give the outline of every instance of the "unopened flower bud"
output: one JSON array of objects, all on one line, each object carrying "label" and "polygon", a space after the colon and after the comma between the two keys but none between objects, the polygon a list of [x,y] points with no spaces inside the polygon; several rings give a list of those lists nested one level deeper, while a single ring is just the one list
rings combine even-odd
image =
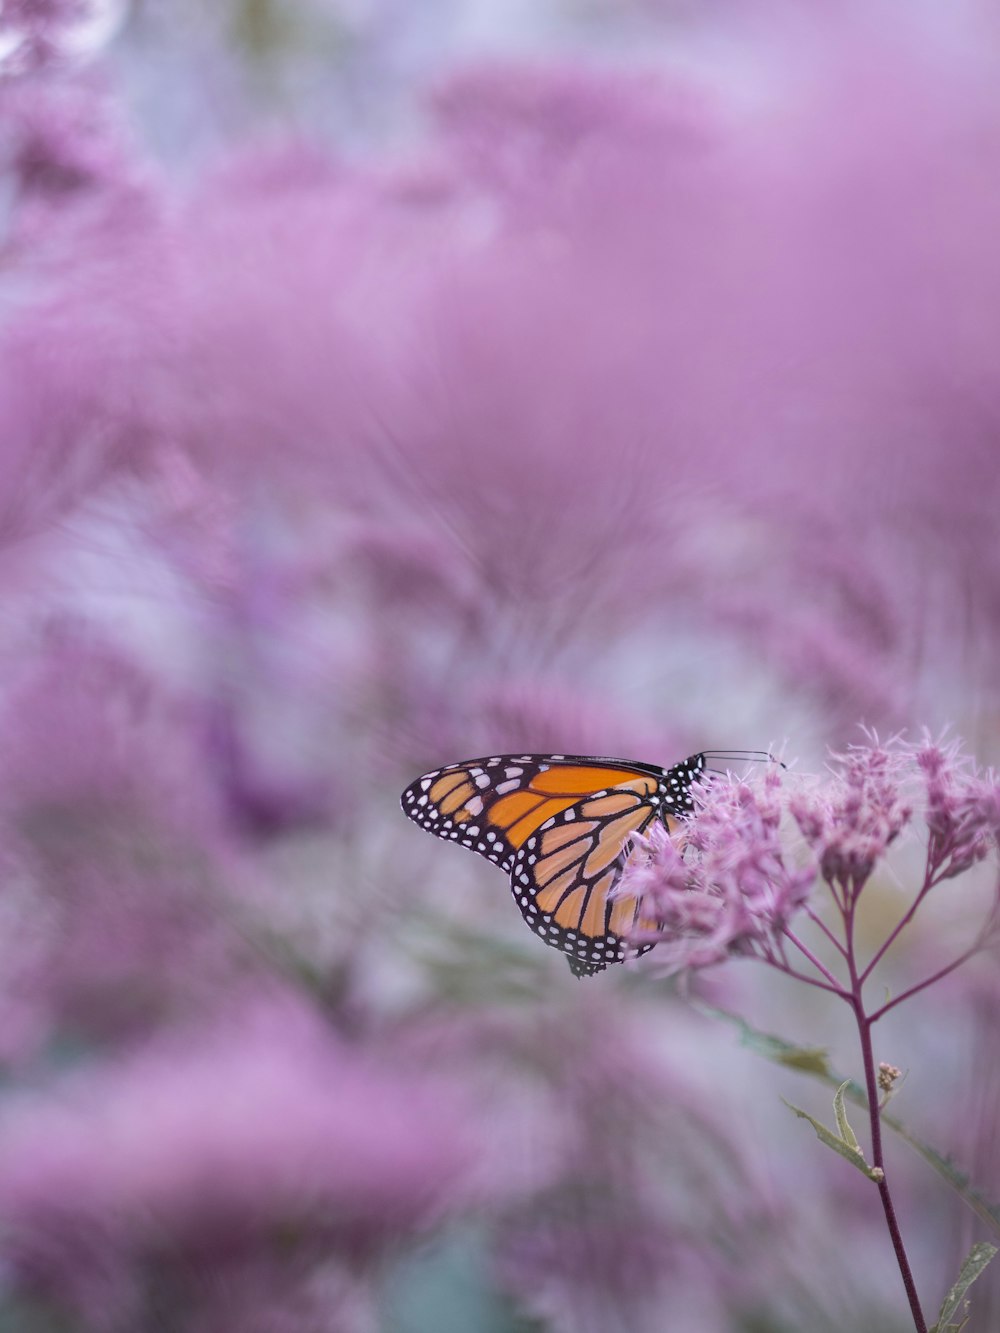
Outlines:
[{"label": "unopened flower bud", "polygon": [[891,1091],[895,1082],[902,1076],[902,1071],[897,1067],[886,1062],[880,1062],[878,1068],[878,1084],[879,1088],[883,1093],[887,1093]]}]

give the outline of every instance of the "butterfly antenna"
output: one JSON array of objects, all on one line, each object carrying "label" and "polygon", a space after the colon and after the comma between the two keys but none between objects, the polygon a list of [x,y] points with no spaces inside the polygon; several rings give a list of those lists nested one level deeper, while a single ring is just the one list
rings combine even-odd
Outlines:
[{"label": "butterfly antenna", "polygon": [[[769,751],[763,750],[741,750],[709,751],[701,751],[706,760],[712,759],[724,762],[767,762],[778,763],[783,768],[787,768],[786,764]],[[724,771],[706,765],[706,771],[724,775]]]}]

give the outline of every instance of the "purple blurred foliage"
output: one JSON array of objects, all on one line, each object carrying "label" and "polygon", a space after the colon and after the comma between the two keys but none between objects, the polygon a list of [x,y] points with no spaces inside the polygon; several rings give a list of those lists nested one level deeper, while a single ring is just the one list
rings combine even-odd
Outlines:
[{"label": "purple blurred foliage", "polygon": [[[793,1328],[890,1327],[880,1313],[886,1273],[853,1190],[835,1174],[766,1176],[755,1153],[762,1137],[785,1149],[765,1112],[751,1130],[732,1112],[746,1093],[713,1070],[700,1083],[659,1049],[683,1020],[644,1015],[628,986],[570,989],[540,961],[518,988],[462,931],[503,934],[508,890],[418,853],[395,822],[395,792],[416,770],[503,748],[615,753],[663,763],[708,744],[764,745],[797,707],[815,741],[840,743],[851,726],[969,713],[995,745],[1000,578],[995,542],[1000,189],[988,164],[1000,143],[995,47],[946,46],[852,10],[822,21],[766,5],[733,27],[750,52],[643,74],[561,61],[486,63],[441,75],[427,93],[427,130],[403,152],[351,153],[290,133],[216,154],[196,139],[180,171],[158,166],[111,74],[63,69],[58,36],[81,7],[52,1],[4,11],[35,34],[0,85],[2,172],[0,586],[9,595],[0,687],[0,996],[3,1001],[0,1211],[13,1233],[4,1279],[19,1300],[33,1292],[98,1333],[165,1321],[187,1333],[373,1330],[373,1260],[445,1219],[488,1218],[499,1281],[552,1328],[662,1328],[664,1310],[709,1333],[776,1312]],[[699,824],[713,887],[683,898],[672,844],[649,839],[645,870],[674,931],[652,956],[678,965],[760,945],[800,906],[808,872],[777,861],[775,796],[717,792]],[[907,803],[927,793],[937,871],[958,873],[997,831],[995,790],[941,747],[922,748],[923,788],[871,770],[796,806],[802,833],[832,874],[883,853]],[[414,942],[420,928],[473,975],[466,992]],[[974,1150],[992,1181],[985,1099]],[[718,662],[729,654],[736,698],[719,691]],[[763,679],[777,706],[742,703]],[[688,1064],[706,1059],[700,1028]]]},{"label": "purple blurred foliage", "polygon": [[38,70],[59,60],[66,32],[91,16],[95,8],[94,0],[5,0],[0,17],[0,40],[11,43],[11,49],[3,51],[4,72],[9,74],[12,68],[21,73]]},{"label": "purple blurred foliage", "polygon": [[[36,74],[0,81],[0,142],[6,190],[3,247],[4,259],[34,263],[36,275],[50,277],[67,295],[111,271],[116,281],[107,292],[109,316],[128,303],[130,293],[120,285],[127,268],[128,250],[122,250],[123,242],[149,238],[149,226],[155,219],[154,175],[139,154],[114,93],[96,73],[72,75]],[[72,264],[71,271],[57,265]]]},{"label": "purple blurred foliage", "polygon": [[[488,66],[442,81],[434,101],[440,135],[405,167],[345,166],[299,142],[226,164],[176,208],[168,248],[155,221],[143,241],[113,248],[64,274],[57,327],[75,351],[50,357],[61,378],[87,348],[86,382],[103,396],[85,414],[127,424],[131,451],[153,434],[181,441],[201,463],[249,485],[259,469],[285,492],[311,491],[392,530],[403,517],[506,622],[513,641],[539,656],[602,625],[609,636],[653,616],[733,634],[828,710],[832,725],[896,718],[949,660],[938,641],[957,627],[918,590],[946,579],[969,579],[973,635],[995,634],[990,570],[978,557],[995,497],[988,357],[999,276],[991,246],[1000,200],[975,163],[1000,131],[988,88],[915,50],[893,62],[891,100],[872,42],[851,44],[847,30],[823,57],[802,37],[813,85],[776,77],[772,99],[740,120],[733,94],[707,83],[566,68]],[[955,423],[956,393],[973,377],[976,406]],[[108,337],[117,324],[131,345],[124,360]],[[99,293],[102,339],[86,336]],[[940,179],[932,209],[923,198],[928,178]],[[72,403],[72,377],[49,396]],[[847,88],[852,111],[849,135],[840,122]],[[156,272],[155,295],[134,289]],[[960,524],[967,540],[940,542]]]},{"label": "purple blurred foliage", "polygon": [[17,27],[61,27],[67,24],[76,22],[92,8],[91,0],[6,0],[3,15],[3,22]]},{"label": "purple blurred foliage", "polygon": [[[915,113],[912,127],[869,85],[867,69],[850,77],[853,114],[866,122],[866,152],[815,152],[834,132],[850,52],[835,56],[787,129],[762,114],[740,132],[723,97],[618,75],[488,68],[444,86],[436,99],[443,135],[424,169],[379,173],[314,166],[295,147],[291,163],[197,195],[178,234],[189,297],[190,356],[180,370],[195,417],[183,436],[225,466],[249,456],[270,470],[299,458],[311,483],[385,522],[405,512],[446,540],[451,563],[474,574],[481,597],[520,611],[511,632],[538,654],[602,620],[608,633],[657,611],[738,631],[799,684],[831,701],[835,722],[896,715],[918,683],[913,666],[938,662],[931,626],[915,622],[914,565],[933,556],[950,566],[926,579],[975,575],[976,623],[985,629],[992,597],[971,549],[941,550],[934,534],[977,523],[991,489],[989,413],[964,423],[956,444],[952,363],[936,368],[956,337],[992,339],[990,294],[998,280],[987,243],[999,204],[972,166],[984,137],[997,134],[976,89],[941,88],[932,99],[945,122],[927,136],[926,81],[903,64],[896,72],[895,99]],[[947,169],[950,188],[917,239],[905,225],[928,173]],[[706,548],[705,515],[716,507],[724,528]]]},{"label": "purple blurred foliage", "polygon": [[9,430],[0,499],[0,542],[5,547],[51,524],[118,474],[147,467],[151,442],[157,434],[158,368],[170,339],[173,304],[156,194],[146,169],[137,163],[112,97],[93,80],[63,80],[37,75],[0,83],[0,145],[7,193],[0,276],[8,308],[0,333],[0,398]]},{"label": "purple blurred foliage", "polygon": [[513,672],[483,682],[479,698],[473,697],[473,714],[488,724],[491,743],[485,748],[495,750],[501,741],[515,751],[533,749],[558,753],[609,754],[642,758],[685,753],[691,739],[689,734],[663,728],[657,718],[630,716],[627,712],[610,707],[606,697],[559,682],[549,681],[540,675],[519,677]]},{"label": "purple blurred foliage", "polygon": [[12,931],[3,946],[2,988],[7,1018],[0,1039],[4,1058],[18,1062],[38,1054],[52,1039],[115,1043],[141,1035],[166,1019],[199,1012],[254,973],[253,952],[236,927],[237,902],[249,879],[219,824],[218,796],[205,779],[193,710],[171,699],[135,666],[76,627],[50,629],[23,667],[0,712],[0,743],[5,757],[0,780],[0,810],[7,883],[5,910]]},{"label": "purple blurred foliage", "polygon": [[[239,1303],[247,1301],[244,1278],[262,1263],[272,1301],[292,1275],[299,1300],[303,1278],[363,1270],[387,1244],[433,1219],[445,1199],[452,1203],[471,1162],[474,1133],[454,1088],[399,1060],[393,1073],[334,1037],[306,1008],[287,1002],[229,1014],[202,1031],[164,1036],[113,1063],[95,1065],[11,1098],[3,1111],[0,1194],[8,1262],[17,1285],[97,1329],[129,1329],[151,1317],[164,1297],[197,1328],[210,1326],[197,1309],[206,1298],[217,1316],[225,1315],[226,1288],[232,1281]],[[342,1328],[333,1305],[321,1327]]]},{"label": "purple blurred foliage", "polygon": [[[454,1017],[419,1029],[414,1038],[439,1070],[453,1069],[480,1104],[488,1132],[476,1177],[494,1220],[497,1279],[550,1328],[651,1329],[668,1291],[676,1311],[692,1302],[706,1313],[707,1327],[722,1327],[740,1305],[739,1283],[721,1251],[698,1243],[708,1232],[722,1239],[722,1248],[745,1254],[755,1232],[772,1240],[784,1225],[782,1206],[769,1193],[750,1154],[731,1135],[721,1112],[707,1095],[699,1072],[654,1050],[642,1011],[629,1013],[600,995],[553,990],[527,1023],[510,1007],[487,1013],[473,1026]],[[516,1081],[509,1078],[511,1067],[522,1070]],[[671,1132],[664,1138],[665,1113]]]}]

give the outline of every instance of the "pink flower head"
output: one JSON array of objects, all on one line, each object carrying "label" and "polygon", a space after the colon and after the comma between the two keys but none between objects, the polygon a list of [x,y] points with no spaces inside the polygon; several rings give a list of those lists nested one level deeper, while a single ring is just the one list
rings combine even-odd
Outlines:
[{"label": "pink flower head", "polygon": [[805,839],[817,857],[823,878],[849,895],[855,895],[869,878],[874,868],[911,819],[912,809],[902,796],[909,769],[905,749],[883,747],[876,743],[870,747],[855,747],[833,760],[839,770],[830,786],[815,793],[799,793],[790,798],[789,807]]},{"label": "pink flower head", "polygon": [[935,880],[957,876],[984,858],[995,843],[1000,826],[1000,786],[991,774],[981,776],[961,754],[957,743],[943,747],[927,740],[913,751],[924,781],[926,806],[925,817],[929,833],[928,854],[928,871]]},{"label": "pink flower head", "polygon": [[745,784],[711,783],[698,794],[698,813],[681,836],[671,834],[658,822],[647,837],[637,837],[616,895],[637,897],[644,903],[643,914],[657,920],[657,930],[636,935],[636,942],[663,941],[672,967],[702,967],[736,953],[762,953],[767,957],[791,917],[803,905],[816,873],[787,865],[779,836],[781,780],[777,772],[769,772],[758,789]]}]

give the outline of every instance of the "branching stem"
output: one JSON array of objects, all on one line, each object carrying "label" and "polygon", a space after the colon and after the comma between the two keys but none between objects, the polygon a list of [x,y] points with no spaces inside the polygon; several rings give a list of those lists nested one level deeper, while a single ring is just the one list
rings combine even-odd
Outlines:
[{"label": "branching stem", "polygon": [[846,960],[847,950],[842,942],[826,924],[818,913],[809,905],[805,904],[805,911],[809,918],[826,937]]},{"label": "branching stem", "polygon": [[896,1006],[948,975],[981,950],[982,940],[978,939],[965,952],[930,976],[915,984],[884,1004],[868,1017],[867,1022],[872,1025]]},{"label": "branching stem", "polygon": [[829,987],[837,993],[846,997],[849,993],[845,991],[836,977],[795,934],[790,928],[786,925],[783,933],[808,961],[816,968],[829,984]]},{"label": "branching stem", "polygon": [[854,893],[845,916],[845,935],[847,946],[847,962],[850,974],[851,990],[847,996],[855,1017],[861,1046],[869,1114],[872,1149],[872,1164],[884,1173],[877,1185],[886,1221],[917,1333],[927,1333],[927,1328],[893,1204],[885,1168],[882,1143],[880,1113],[871,1030],[872,1024],[885,1007],[873,1016],[866,1015],[863,997],[864,980],[869,973],[859,974],[856,962],[854,940],[854,907],[857,897]]},{"label": "branching stem", "polygon": [[913,918],[919,906],[930,890],[939,882],[928,867],[924,882],[907,911],[880,946],[861,974],[861,982],[864,983],[907,925]]}]

